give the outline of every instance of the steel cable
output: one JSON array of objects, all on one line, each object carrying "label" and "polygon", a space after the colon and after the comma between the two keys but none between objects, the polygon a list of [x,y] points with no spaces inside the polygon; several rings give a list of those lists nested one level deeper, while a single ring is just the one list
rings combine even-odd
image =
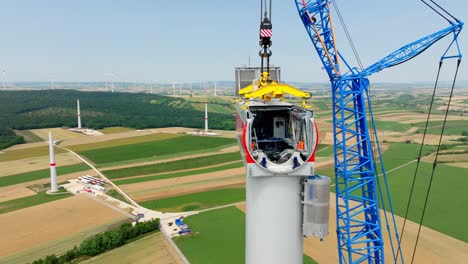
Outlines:
[{"label": "steel cable", "polygon": [[425,200],[421,217],[419,222],[419,226],[415,244],[413,252],[412,259],[411,263],[415,262],[414,261],[421,230],[422,224],[424,219],[427,206],[431,189],[437,163],[438,156],[439,154],[443,136],[446,125],[448,115],[450,108],[451,101],[453,97],[453,93],[458,73],[459,67],[461,62],[461,58],[457,60],[457,65],[450,93],[449,99],[447,105],[447,109],[446,109],[443,123],[439,139],[438,146],[433,164],[432,170],[429,182],[429,185],[426,194]]}]

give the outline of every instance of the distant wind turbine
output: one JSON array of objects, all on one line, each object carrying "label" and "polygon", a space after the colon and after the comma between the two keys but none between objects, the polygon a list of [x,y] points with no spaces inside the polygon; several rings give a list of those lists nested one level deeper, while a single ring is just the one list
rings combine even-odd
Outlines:
[{"label": "distant wind turbine", "polygon": [[2,75],[2,81],[3,89],[6,89],[6,72],[7,71],[3,70]]},{"label": "distant wind turbine", "polygon": [[51,76],[51,89],[54,89],[54,77],[52,73]]}]

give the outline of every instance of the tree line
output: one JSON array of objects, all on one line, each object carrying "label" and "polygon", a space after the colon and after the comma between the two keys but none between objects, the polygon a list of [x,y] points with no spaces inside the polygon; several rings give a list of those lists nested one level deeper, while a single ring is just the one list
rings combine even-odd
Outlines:
[{"label": "tree line", "polygon": [[[34,91],[0,91],[0,128],[14,133],[11,129],[32,129],[54,127],[77,127],[76,99],[80,99],[82,123],[84,127],[99,129],[107,127],[118,126],[130,127],[138,129],[177,126],[196,128],[203,128],[204,113],[193,108],[189,102],[182,98],[176,98],[150,94],[97,92],[84,92],[73,90],[36,90]],[[236,123],[231,113],[210,113],[210,127],[214,129],[233,129]],[[15,140],[20,141],[20,137],[15,139],[8,135],[0,134],[0,142],[4,141],[9,143],[0,147],[0,149],[12,144],[16,144]]]},{"label": "tree line", "polygon": [[119,228],[101,233],[96,234],[96,235],[85,240],[78,246],[76,246],[60,256],[54,254],[46,256],[45,258],[33,261],[32,264],[65,264],[80,259],[84,259],[98,255],[118,247],[135,240],[146,234],[159,230],[159,219],[154,219],[149,221],[136,223],[133,227],[131,223],[124,223]]}]

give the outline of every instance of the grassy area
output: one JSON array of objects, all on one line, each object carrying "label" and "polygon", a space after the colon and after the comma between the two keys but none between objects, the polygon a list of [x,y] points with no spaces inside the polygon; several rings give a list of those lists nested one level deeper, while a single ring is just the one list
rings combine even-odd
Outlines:
[{"label": "grassy area", "polygon": [[159,173],[180,170],[196,168],[213,165],[219,164],[232,161],[240,160],[241,158],[240,153],[236,152],[231,153],[219,154],[201,157],[187,159],[167,162],[134,167],[112,170],[104,171],[104,174],[108,177],[112,179],[116,179],[126,177]]},{"label": "grassy area", "polygon": [[378,130],[386,130],[400,132],[404,132],[414,127],[417,127],[417,125],[405,124],[396,122],[377,120],[375,120],[375,125]]},{"label": "grassy area", "polygon": [[[463,209],[468,203],[468,198],[464,186],[468,186],[467,170],[466,169],[439,164],[436,169],[433,181],[423,224],[423,225],[463,241],[468,242],[468,230],[466,227],[466,220],[468,217],[468,211]],[[409,195],[411,183],[415,172],[416,162],[406,167],[400,169],[389,174],[389,186],[394,207],[395,213],[401,216],[404,216]],[[419,222],[422,212],[426,193],[429,183],[429,179],[432,169],[432,164],[422,162],[419,166],[419,171],[411,204],[408,217],[411,221]]]},{"label": "grassy area", "polygon": [[334,151],[333,145],[329,145],[319,144],[317,147],[316,156],[319,157],[328,157],[333,155]]},{"label": "grassy area", "polygon": [[[435,174],[424,221],[424,225],[433,229],[466,242],[468,242],[468,229],[465,228],[468,215],[468,211],[459,209],[465,208],[468,203],[468,197],[462,186],[468,186],[468,179],[466,169],[438,164]],[[404,216],[409,195],[410,189],[416,166],[416,163],[412,163],[397,170],[387,173],[390,191],[395,213],[400,216]],[[430,163],[421,162],[410,209],[408,218],[418,223],[421,215],[432,166]],[[392,143],[389,148],[384,154],[384,161],[386,170],[389,171],[416,159],[419,152],[419,144]],[[334,177],[334,167],[321,170],[317,173]],[[423,149],[424,156],[435,151],[436,147],[427,145]]]},{"label": "grassy area", "polygon": [[[245,263],[245,214],[235,207],[229,207],[221,209],[206,212],[185,218],[184,221],[191,229],[194,235],[173,238],[175,242],[191,264],[213,264],[217,263],[230,264]],[[304,263],[309,264],[313,264],[317,262],[304,255]]]},{"label": "grassy area", "polygon": [[136,183],[148,181],[159,180],[163,179],[181,177],[188,176],[205,173],[209,173],[213,172],[226,170],[228,169],[239,168],[243,166],[243,162],[235,162],[237,163],[232,163],[224,165],[208,168],[181,172],[155,175],[144,177],[133,178],[129,179],[115,180],[112,182],[119,185]]},{"label": "grassy area", "polygon": [[114,189],[109,189],[111,190],[106,191],[106,194],[118,200],[122,201],[126,203],[128,203],[128,202],[125,198],[124,196]]},{"label": "grassy area", "polygon": [[235,139],[212,137],[204,137],[185,135],[174,138],[148,142],[103,148],[93,150],[81,151],[79,153],[91,160],[96,164],[100,164],[151,157],[157,158],[169,154],[175,154],[187,152],[193,153],[195,151],[220,147],[235,144]]},{"label": "grassy area", "polygon": [[188,217],[183,220],[191,229],[194,235],[185,237],[178,237],[174,238],[175,242],[191,264],[213,264],[217,263],[232,264],[244,263],[245,259],[245,215],[238,209],[234,207],[229,207],[223,209],[215,210]]},{"label": "grassy area", "polygon": [[[49,151],[48,146],[42,146],[38,147],[35,147],[22,149],[10,150],[4,152],[4,153],[0,154],[0,162],[7,161],[17,160],[22,159],[45,156],[49,155]],[[65,153],[66,151],[62,149],[58,148],[55,148],[55,154]]]},{"label": "grassy area", "polygon": [[105,128],[98,131],[104,134],[109,134],[120,133],[124,132],[135,131],[135,129],[134,128],[122,127],[109,127]]},{"label": "grassy area", "polygon": [[44,191],[32,196],[24,197],[12,200],[7,201],[0,203],[0,214],[2,214],[13,211],[33,206],[53,201],[65,198],[72,196],[72,194],[64,193],[66,194],[48,195]]},{"label": "grassy area", "polygon": [[182,136],[175,134],[167,134],[159,133],[155,134],[125,138],[110,140],[102,142],[93,143],[70,146],[69,148],[77,152],[103,148],[115,147],[134,144],[161,140],[165,140]]},{"label": "grassy area", "polygon": [[219,206],[238,202],[245,201],[245,188],[227,188],[195,193],[185,195],[166,198],[163,199],[140,202],[140,205],[150,209],[166,212],[174,212],[198,210]]},{"label": "grassy area", "polygon": [[79,263],[84,264],[107,264],[111,263],[130,264],[140,264],[153,263],[160,264],[173,263],[174,259],[167,251],[165,238],[159,231],[158,233],[154,233],[144,237],[125,245],[87,260]]},{"label": "grassy area", "polygon": [[[455,120],[451,120],[447,121],[446,126],[444,131],[444,135],[451,135],[462,136],[462,132],[464,131],[468,132],[468,123],[467,121]],[[440,135],[441,130],[443,122],[444,121],[430,121],[428,125],[428,132],[426,133]],[[421,123],[414,124],[419,127],[421,128],[417,130],[419,134],[424,132],[425,122],[421,122]]]},{"label": "grassy area", "polygon": [[16,130],[14,131],[17,135],[22,136],[23,136],[27,144],[28,143],[32,143],[45,141],[43,139],[35,134],[28,130]]},{"label": "grassy area", "polygon": [[[50,169],[41,170],[24,173],[6,176],[0,178],[0,187],[4,187],[21,183],[43,179],[50,177]],[[69,165],[67,166],[57,167],[57,175],[59,176],[77,172],[91,169],[85,164],[81,163],[79,164]]]}]

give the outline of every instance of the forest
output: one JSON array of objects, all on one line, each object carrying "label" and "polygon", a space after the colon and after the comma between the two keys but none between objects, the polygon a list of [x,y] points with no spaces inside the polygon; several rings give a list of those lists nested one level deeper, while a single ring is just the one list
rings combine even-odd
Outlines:
[{"label": "forest", "polygon": [[[204,113],[193,108],[186,99],[169,97],[151,94],[96,92],[83,92],[72,90],[36,90],[34,91],[0,91],[0,149],[16,144],[24,142],[21,136],[17,136],[12,130],[15,129],[20,130],[53,127],[76,127],[76,100],[80,99],[82,123],[84,127],[95,129],[118,126],[129,127],[138,129],[179,126],[195,128],[201,128],[204,123]],[[234,129],[235,120],[231,113],[210,113],[210,129]]]}]

